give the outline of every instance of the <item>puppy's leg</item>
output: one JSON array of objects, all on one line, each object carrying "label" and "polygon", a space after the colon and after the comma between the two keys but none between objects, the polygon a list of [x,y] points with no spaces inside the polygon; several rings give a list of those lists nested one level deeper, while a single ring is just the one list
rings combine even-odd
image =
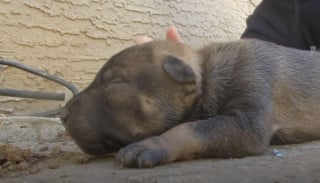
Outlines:
[{"label": "puppy's leg", "polygon": [[193,122],[184,123],[171,129],[159,136],[149,138],[127,146],[121,149],[116,156],[116,160],[120,165],[130,167],[136,167],[145,168],[180,160],[209,157],[219,157],[223,158],[232,157],[239,157],[259,154],[263,152],[269,144],[270,134],[267,115],[259,113],[241,113],[240,115],[234,116],[230,116],[218,115],[209,119]]}]

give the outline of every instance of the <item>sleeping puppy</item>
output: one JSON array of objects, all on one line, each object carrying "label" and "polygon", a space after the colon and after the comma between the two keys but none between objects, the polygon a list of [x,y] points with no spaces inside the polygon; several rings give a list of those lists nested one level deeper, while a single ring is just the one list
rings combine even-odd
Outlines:
[{"label": "sleeping puppy", "polygon": [[180,43],[165,41],[156,41],[128,48],[113,56],[99,71],[91,85],[67,103],[61,115],[64,126],[79,147],[86,153],[92,155],[102,155],[118,151],[115,157],[120,166],[146,168],[181,160],[212,157],[217,158],[241,157],[262,154],[270,144],[283,144],[298,143],[320,139],[320,54],[316,52],[304,51],[288,48],[262,41],[248,39],[225,43],[213,43],[198,50],[194,50]]}]

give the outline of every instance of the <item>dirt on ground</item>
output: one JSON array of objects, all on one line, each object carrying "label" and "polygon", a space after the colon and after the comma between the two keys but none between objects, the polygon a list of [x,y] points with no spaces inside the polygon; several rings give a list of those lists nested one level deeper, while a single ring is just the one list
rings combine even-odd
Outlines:
[{"label": "dirt on ground", "polygon": [[160,166],[150,169],[134,169],[120,168],[119,165],[115,164],[113,155],[102,157],[90,157],[82,153],[65,132],[59,119],[24,117],[8,117],[4,118],[0,118],[0,183],[85,183],[89,182],[100,183],[195,183],[211,183],[215,182],[220,183],[289,183],[320,183],[320,141],[309,142],[303,144],[280,146],[272,146],[263,155],[236,159],[206,159],[178,162]]},{"label": "dirt on ground", "polygon": [[26,143],[18,143],[14,145],[6,143],[0,143],[0,178],[7,178],[18,177],[40,173],[43,169],[56,169],[68,163],[83,164],[87,163],[89,161],[89,157],[83,153],[74,145],[72,141],[66,142],[42,143],[35,144],[30,142]]},{"label": "dirt on ground", "polygon": [[231,182],[247,183],[267,182],[276,183],[295,182],[300,183],[310,182],[315,183],[320,182],[320,141],[316,141],[297,145],[277,146],[273,146],[264,154],[260,156],[248,157],[237,159],[207,159],[178,162],[149,169],[129,169],[121,168],[114,163],[113,156],[103,157],[89,157],[81,152],[70,139],[67,138],[61,141],[46,143],[24,143],[0,144],[0,182],[17,183],[47,183],[66,182],[70,183],[75,182],[94,182],[123,183],[127,182],[134,183],[146,183],[155,182],[160,183],[207,182],[220,182],[218,183]]}]

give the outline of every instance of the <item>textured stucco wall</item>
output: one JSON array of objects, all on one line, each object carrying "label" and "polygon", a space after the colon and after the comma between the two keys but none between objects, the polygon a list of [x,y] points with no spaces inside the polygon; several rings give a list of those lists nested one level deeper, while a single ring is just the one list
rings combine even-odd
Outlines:
[{"label": "textured stucco wall", "polygon": [[[245,19],[259,2],[259,0],[201,0],[197,1],[181,0],[79,0],[0,0],[0,56],[15,59],[36,68],[44,70],[73,82],[80,88],[87,86],[93,78],[96,72],[111,55],[126,47],[133,45],[132,38],[141,35],[147,35],[158,38],[164,38],[165,28],[170,25],[176,25],[186,43],[191,46],[196,48],[209,41],[238,39],[245,26]],[[55,84],[13,68],[0,68],[0,87],[45,91],[65,92],[65,89]],[[0,96],[0,113],[9,114],[25,113],[29,111],[39,111],[49,109],[63,104],[64,103],[6,97]]]}]

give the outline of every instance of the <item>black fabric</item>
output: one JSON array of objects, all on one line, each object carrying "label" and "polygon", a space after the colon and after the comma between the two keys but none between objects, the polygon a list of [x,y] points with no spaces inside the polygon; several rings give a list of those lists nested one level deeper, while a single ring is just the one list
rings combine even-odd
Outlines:
[{"label": "black fabric", "polygon": [[263,0],[257,7],[253,13],[247,19],[247,27],[241,38],[254,38],[272,42],[282,45],[299,49],[309,50],[311,46],[316,46],[318,50],[320,47],[320,0]]}]

